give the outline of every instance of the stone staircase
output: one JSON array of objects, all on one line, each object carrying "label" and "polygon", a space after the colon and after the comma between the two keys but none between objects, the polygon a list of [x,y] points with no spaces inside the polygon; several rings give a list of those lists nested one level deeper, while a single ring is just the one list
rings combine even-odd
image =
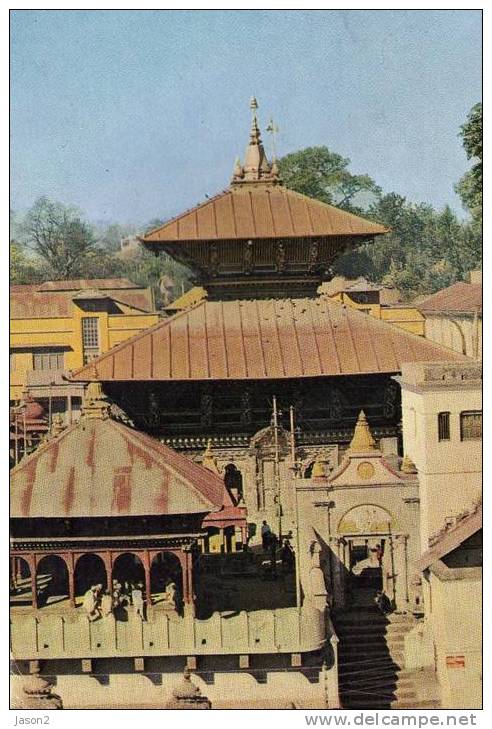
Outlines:
[{"label": "stone staircase", "polygon": [[414,616],[401,614],[382,615],[376,607],[371,606],[342,611],[333,616],[333,621],[339,640],[339,686],[341,706],[346,709],[426,709],[439,708],[438,687],[433,673],[428,671],[410,671],[404,669],[404,636],[416,623]]}]

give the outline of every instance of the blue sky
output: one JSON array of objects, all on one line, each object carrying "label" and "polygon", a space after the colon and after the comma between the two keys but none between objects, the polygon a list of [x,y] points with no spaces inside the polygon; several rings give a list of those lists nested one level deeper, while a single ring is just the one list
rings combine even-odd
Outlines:
[{"label": "blue sky", "polygon": [[351,171],[370,174],[386,191],[395,191],[415,201],[427,201],[438,207],[448,204],[462,213],[453,185],[469,166],[457,133],[469,110],[481,97],[481,13],[477,11],[118,11],[39,11],[12,11],[11,17],[11,206],[22,212],[42,194],[80,207],[90,219],[137,223],[178,213],[228,186],[235,157],[242,156],[248,139],[250,116],[248,105],[252,93],[258,97],[260,122],[263,130],[272,114],[279,126],[278,154],[322,144],[351,159]]}]

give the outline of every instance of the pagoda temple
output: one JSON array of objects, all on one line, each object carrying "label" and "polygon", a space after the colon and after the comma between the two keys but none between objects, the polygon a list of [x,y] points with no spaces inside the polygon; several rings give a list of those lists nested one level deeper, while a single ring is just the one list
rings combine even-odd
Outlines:
[{"label": "pagoda temple", "polygon": [[[289,190],[282,183],[276,163],[268,161],[260,136],[256,102],[253,98],[251,132],[243,163],[237,161],[229,189],[147,233],[141,240],[147,249],[168,254],[189,266],[202,293],[169,317],[66,376],[77,382],[100,381],[107,395],[125,411],[137,427],[200,462],[210,440],[219,469],[236,482],[244,497],[250,521],[258,526],[263,519],[276,521],[281,511],[287,531],[295,527],[293,490],[289,484],[293,467],[299,476],[308,477],[317,459],[329,473],[338,467],[351,439],[359,412],[363,409],[382,453],[401,456],[400,391],[395,379],[403,362],[463,360],[459,354],[317,293],[320,283],[331,276],[331,264],[343,252],[386,233],[384,226]],[[278,407],[275,428],[271,423],[274,397]],[[292,431],[288,413],[292,407],[295,423]]]}]

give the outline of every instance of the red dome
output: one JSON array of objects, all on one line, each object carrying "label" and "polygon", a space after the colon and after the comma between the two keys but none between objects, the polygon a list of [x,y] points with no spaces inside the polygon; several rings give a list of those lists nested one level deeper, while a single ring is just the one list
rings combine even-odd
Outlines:
[{"label": "red dome", "polygon": [[44,415],[44,409],[41,404],[29,397],[25,401],[25,409],[22,415],[29,419],[41,419]]}]

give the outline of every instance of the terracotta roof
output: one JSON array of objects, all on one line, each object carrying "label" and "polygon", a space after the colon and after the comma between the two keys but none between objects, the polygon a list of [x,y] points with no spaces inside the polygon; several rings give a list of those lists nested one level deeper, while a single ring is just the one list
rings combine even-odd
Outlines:
[{"label": "terracotta roof", "polygon": [[458,282],[433,294],[417,304],[418,308],[425,313],[440,312],[445,313],[450,312],[474,314],[475,311],[482,312],[482,285],[463,282]]},{"label": "terracotta roof", "polygon": [[16,291],[10,293],[10,319],[47,318],[51,317],[55,318],[72,317],[72,298],[65,293],[57,292],[41,292],[29,290],[20,292]]},{"label": "terracotta roof", "polygon": [[[79,295],[83,289],[64,291],[48,291],[34,290],[30,287],[15,286],[10,288],[10,319],[45,318],[60,318],[72,316],[72,300],[85,298]],[[128,289],[123,288],[105,289],[102,298],[108,298],[144,312],[152,312],[154,308],[150,289],[132,286]],[[92,292],[91,298],[94,298],[94,289],[84,289],[88,292]]]},{"label": "terracotta roof", "polygon": [[71,379],[82,381],[96,380],[105,381],[267,379],[400,372],[402,362],[425,361],[467,361],[467,357],[325,297],[315,299],[204,301],[143,331],[70,375]]},{"label": "terracotta roof", "polygon": [[418,569],[424,570],[438,561],[448,554],[456,549],[471,536],[481,529],[483,520],[482,511],[482,506],[480,503],[474,512],[464,518],[460,521],[451,529],[443,534],[420,558],[417,563]]},{"label": "terracotta roof", "polygon": [[216,240],[327,236],[337,236],[368,237],[389,232],[383,226],[306,196],[279,185],[264,185],[227,190],[190,210],[170,220],[160,227],[146,234],[141,240],[145,243],[174,242],[197,240]]},{"label": "terracotta roof", "polygon": [[116,278],[114,279],[83,279],[71,280],[49,281],[37,285],[36,290],[39,291],[78,291],[82,289],[97,289],[101,290],[110,289],[129,289],[142,288],[138,285],[125,278]]},{"label": "terracotta roof", "polygon": [[133,516],[217,512],[234,508],[222,478],[154,439],[113,420],[84,417],[59,435],[40,447],[11,471],[11,516],[15,518],[43,517]]}]

